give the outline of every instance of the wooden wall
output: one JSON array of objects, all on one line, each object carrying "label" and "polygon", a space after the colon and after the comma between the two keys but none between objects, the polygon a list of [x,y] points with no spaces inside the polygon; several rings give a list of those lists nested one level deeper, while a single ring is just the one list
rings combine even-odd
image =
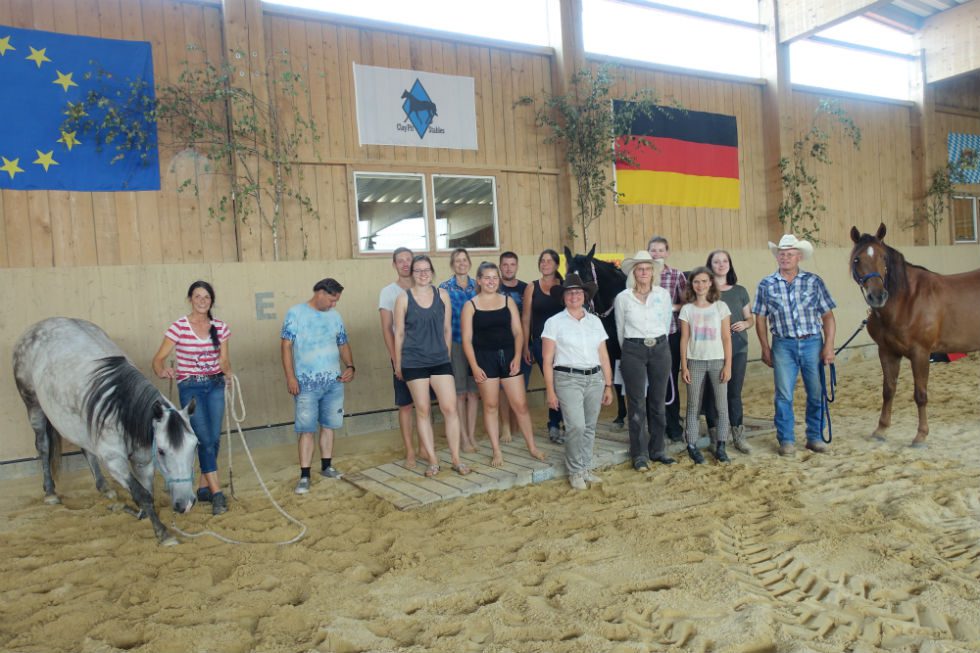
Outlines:
[{"label": "wooden wall", "polygon": [[[302,153],[305,187],[320,212],[319,220],[301,216],[296,206],[288,205],[280,249],[282,260],[331,260],[357,258],[353,171],[453,172],[497,177],[499,229],[502,248],[534,251],[561,243],[558,209],[558,161],[555,148],[545,143],[545,132],[534,126],[532,109],[513,106],[520,96],[551,93],[552,53],[544,48],[507,47],[398,32],[366,25],[330,22],[323,16],[268,7],[263,24],[268,54],[289,51],[294,67],[306,73],[312,95],[302,110],[317,121],[323,137],[316,150],[307,146]],[[206,209],[222,190],[223,179],[200,177],[202,197],[176,191],[178,180],[194,173],[197,160],[191,152],[161,152],[162,191],[128,193],[0,192],[0,268],[272,260],[269,229],[253,222],[245,225],[211,219]],[[618,91],[651,88],[691,109],[732,114],[738,118],[741,201],[738,211],[652,206],[611,207],[589,236],[607,251],[629,251],[643,246],[653,232],[668,236],[674,249],[750,248],[762,245],[771,237],[765,188],[768,174],[763,158],[762,85],[665,72],[628,65]],[[844,98],[843,105],[865,132],[859,152],[833,141],[834,165],[819,172],[828,209],[821,237],[833,244],[844,245],[849,224],[889,224],[895,244],[912,243],[912,232],[902,227],[912,215],[912,164],[909,105]],[[221,7],[218,3],[183,0],[0,0],[0,24],[106,37],[150,40],[158,80],[175,80],[184,61],[217,60],[223,49]],[[353,62],[475,77],[479,150],[473,151],[358,145],[352,72]],[[978,111],[976,75],[937,84],[937,103]],[[937,118],[933,147],[944,147],[946,127],[977,132],[969,115],[947,114]],[[794,120],[799,135],[807,129],[818,95],[793,92]]]}]

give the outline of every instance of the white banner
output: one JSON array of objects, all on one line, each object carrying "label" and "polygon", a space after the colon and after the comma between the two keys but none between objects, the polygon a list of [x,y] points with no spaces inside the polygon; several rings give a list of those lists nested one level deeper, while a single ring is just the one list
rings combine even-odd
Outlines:
[{"label": "white banner", "polygon": [[360,145],[393,145],[478,150],[474,78],[361,65],[354,63],[354,71],[357,121]]}]

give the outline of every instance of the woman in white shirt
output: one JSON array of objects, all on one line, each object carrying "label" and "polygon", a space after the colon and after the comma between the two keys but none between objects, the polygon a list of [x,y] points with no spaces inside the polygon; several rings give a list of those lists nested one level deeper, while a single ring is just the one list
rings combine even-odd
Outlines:
[{"label": "woman in white shirt", "polygon": [[622,352],[620,368],[627,397],[630,452],[634,470],[648,473],[650,460],[671,465],[676,461],[666,455],[666,420],[665,401],[671,366],[670,348],[667,340],[672,320],[672,301],[670,293],[660,286],[660,274],[664,262],[655,259],[644,249],[622,263],[621,268],[627,277],[627,288],[615,297],[614,308],[618,338]]},{"label": "woman in white shirt", "polygon": [[611,404],[613,400],[611,365],[605,343],[607,336],[599,318],[585,311],[585,302],[593,297],[598,287],[592,282],[584,283],[577,274],[571,272],[562,284],[551,289],[551,295],[564,301],[565,309],[547,320],[542,333],[542,360],[548,407],[561,410],[565,425],[565,457],[571,487],[577,490],[586,490],[586,482],[597,483],[602,480],[593,473],[593,448],[596,425],[601,406]]}]

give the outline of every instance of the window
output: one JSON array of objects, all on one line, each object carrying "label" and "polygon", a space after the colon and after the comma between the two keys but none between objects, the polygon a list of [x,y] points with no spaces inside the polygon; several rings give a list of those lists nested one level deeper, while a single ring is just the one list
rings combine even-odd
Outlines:
[{"label": "window", "polygon": [[437,248],[441,250],[454,249],[458,247],[496,249],[498,241],[495,196],[495,181],[492,177],[450,176],[432,175]]},{"label": "window", "polygon": [[822,31],[816,35],[790,44],[790,71],[792,84],[797,84],[866,95],[902,100],[911,100],[911,82],[917,58],[913,53],[916,47],[914,37],[861,16]]},{"label": "window", "polygon": [[424,176],[417,174],[355,173],[354,180],[357,203],[358,248],[360,252],[389,252],[401,246],[420,251],[428,251],[428,232],[424,198]]},{"label": "window", "polygon": [[965,196],[954,196],[951,204],[953,219],[954,243],[972,243],[977,241],[978,198]]},{"label": "window", "polygon": [[358,252],[363,253],[390,252],[402,245],[416,252],[446,251],[460,247],[479,249],[499,249],[495,178],[486,176],[431,175],[432,203],[430,208],[426,199],[426,175],[415,173],[390,173],[354,172],[354,182],[357,204]]},{"label": "window", "polygon": [[359,0],[355,2],[348,0],[265,0],[274,4],[292,6],[381,21],[513,42],[544,46],[549,45],[548,22],[548,12],[546,0],[497,0],[490,2],[431,0]]},{"label": "window", "polygon": [[606,0],[583,0],[583,24],[585,49],[592,53],[683,68],[754,78],[761,77],[761,38],[764,32],[758,21],[758,3],[754,0],[700,0],[696,2],[667,0],[684,7],[650,6]]}]

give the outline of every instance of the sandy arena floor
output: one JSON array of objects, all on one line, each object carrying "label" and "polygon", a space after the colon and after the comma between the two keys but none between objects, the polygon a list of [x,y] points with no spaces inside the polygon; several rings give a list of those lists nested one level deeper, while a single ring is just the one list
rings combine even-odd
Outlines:
[{"label": "sandy arena floor", "polygon": [[[346,483],[315,480],[310,496],[292,495],[296,472],[292,445],[258,450],[259,467],[284,508],[310,526],[307,538],[292,546],[230,546],[208,537],[167,549],[158,546],[148,524],[108,510],[86,471],[61,478],[62,506],[43,505],[39,478],[0,482],[0,542],[4,556],[0,580],[0,651],[332,651],[544,652],[649,651],[980,651],[980,359],[975,355],[954,364],[932,366],[929,449],[909,449],[916,425],[908,364],[903,369],[890,443],[869,442],[880,404],[880,371],[876,360],[841,363],[831,454],[800,453],[794,461],[778,458],[772,436],[753,440],[752,456],[733,455],[733,465],[694,467],[687,459],[644,476],[622,466],[603,472],[605,484],[577,494],[561,481],[475,497],[404,513]],[[297,532],[264,499],[243,457],[235,457],[237,499],[221,518],[197,508],[177,523],[188,531],[210,526],[232,537],[262,541],[288,539]],[[351,472],[398,457],[397,433],[341,440],[336,465]],[[771,380],[757,370],[745,385],[748,415],[771,415]]]}]

